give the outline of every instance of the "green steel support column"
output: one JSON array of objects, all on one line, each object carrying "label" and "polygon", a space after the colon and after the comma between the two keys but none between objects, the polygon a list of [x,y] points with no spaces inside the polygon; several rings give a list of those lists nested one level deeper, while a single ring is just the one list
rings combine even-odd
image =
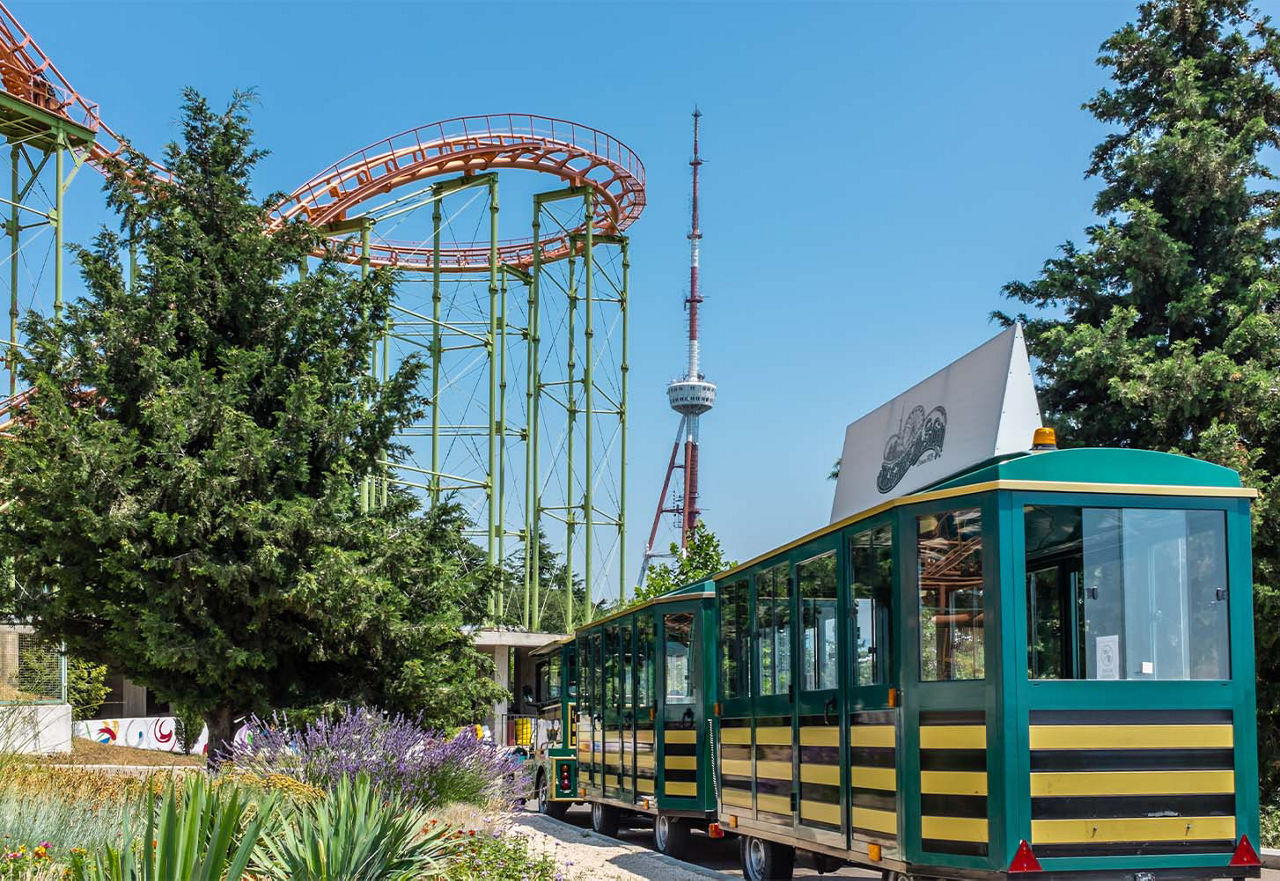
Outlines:
[{"label": "green steel support column", "polygon": [[[361,226],[360,237],[361,254],[360,259],[360,276],[362,280],[367,278],[369,271],[369,227],[366,223]],[[371,475],[367,474],[362,478],[361,485],[360,503],[362,513],[368,513],[371,505]]]},{"label": "green steel support column", "polygon": [[[385,384],[389,377],[389,342],[394,329],[393,311],[389,309],[384,324],[384,330],[382,340],[382,353],[381,380]],[[388,501],[388,493],[390,481],[390,473],[389,471],[380,478],[379,508],[386,508]],[[386,459],[386,451],[381,458]]]},{"label": "green steel support column", "polygon": [[[531,275],[525,282],[528,290],[525,333],[526,349],[526,424],[524,432],[525,450],[524,525],[524,574],[525,578],[521,619],[525,629],[531,629],[531,595],[533,576],[533,547],[537,540],[533,533],[533,509],[532,504],[534,480],[533,475],[532,413],[535,394],[534,373],[534,331],[536,319],[536,289]],[[539,223],[536,212],[538,206],[535,201],[534,230],[535,242]]]},{"label": "green steel support column", "polygon": [[[535,196],[533,227],[533,258],[531,280],[533,315],[531,322],[532,348],[531,362],[532,372],[532,395],[529,419],[529,443],[531,450],[532,510],[530,536],[531,545],[527,546],[526,554],[531,558],[531,630],[540,627],[540,558],[542,497],[540,475],[540,400],[542,393],[540,358],[540,286],[542,269],[540,235],[542,200]],[[571,632],[573,619],[572,598],[566,597],[566,632]]]},{"label": "green steel support column", "polygon": [[[498,420],[496,430],[499,440],[499,450],[497,484],[497,507],[498,511],[497,554],[499,565],[503,565],[505,561],[505,545],[506,529],[505,514],[507,442],[507,366],[506,362],[507,298],[507,273],[503,268],[500,280],[500,308],[498,322],[499,400]],[[505,617],[505,589],[500,597],[499,614]]]},{"label": "green steel support column", "polygon": [[64,175],[64,161],[65,135],[60,132],[55,142],[55,215],[54,219],[55,243],[54,318],[61,318],[63,303],[64,197],[65,190]]},{"label": "green steel support column", "polygon": [[433,508],[438,505],[440,496],[439,423],[440,368],[442,359],[441,320],[441,270],[440,266],[442,209],[441,204],[444,195],[438,185],[432,189],[434,197],[432,219],[433,233],[432,288],[432,303],[433,333],[430,353],[431,357],[432,390],[431,401],[431,503]]},{"label": "green steel support column", "polygon": [[567,268],[568,278],[568,306],[566,339],[567,361],[566,406],[567,411],[565,507],[566,535],[564,557],[566,561],[565,583],[564,588],[566,597],[571,597],[573,588],[573,551],[576,525],[575,506],[577,502],[574,483],[574,438],[576,429],[577,399],[575,391],[576,355],[576,340],[577,282],[575,274],[576,263],[571,242]]},{"label": "green steel support column", "polygon": [[626,502],[627,438],[628,375],[629,371],[628,352],[629,310],[628,298],[629,286],[629,254],[628,239],[622,238],[620,243],[622,260],[622,277],[619,304],[621,312],[621,348],[619,421],[620,425],[620,452],[618,538],[620,600],[625,603],[626,563],[626,535],[625,524]]},{"label": "green steel support column", "polygon": [[20,147],[16,145],[11,148],[11,208],[8,232],[10,239],[10,285],[9,334],[10,343],[7,366],[10,374],[9,397],[16,395],[17,385],[16,381],[18,353],[17,345],[19,310],[19,269],[18,265],[20,246],[20,221],[18,203],[21,197],[19,169]]},{"label": "green steel support column", "polygon": [[[496,550],[498,522],[496,502],[496,481],[498,469],[498,426],[496,417],[498,408],[498,355],[496,348],[498,333],[498,215],[499,211],[497,177],[490,179],[488,187],[490,204],[489,279],[489,329],[487,342],[489,374],[489,398],[488,477],[486,491],[488,503],[488,524],[487,561],[491,567],[497,562]],[[497,609],[497,599],[491,591],[488,605],[491,621]]]},{"label": "green steel support column", "polygon": [[588,190],[584,196],[584,229],[583,263],[585,304],[584,352],[585,361],[583,374],[585,430],[585,478],[583,503],[585,532],[584,559],[584,573],[586,606],[585,613],[588,622],[593,616],[593,557],[594,523],[593,491],[594,475],[594,426],[593,365],[594,357],[593,334],[593,279],[595,270],[593,258],[593,237],[594,191]]}]

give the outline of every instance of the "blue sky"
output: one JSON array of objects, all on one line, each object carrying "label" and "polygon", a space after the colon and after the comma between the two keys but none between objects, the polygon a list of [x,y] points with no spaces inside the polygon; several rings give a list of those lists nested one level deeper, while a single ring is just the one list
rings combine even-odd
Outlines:
[{"label": "blue sky", "polygon": [[[734,558],[747,558],[827,522],[834,485],[826,479],[846,424],[996,333],[988,313],[1002,307],[1001,284],[1031,277],[1064,238],[1081,238],[1096,185],[1082,176],[1102,129],[1078,106],[1106,82],[1094,61],[1099,43],[1133,14],[1133,3],[1092,2],[739,4],[725,3],[85,3],[12,0],[11,9],[81,92],[101,105],[105,119],[148,151],[173,137],[179,89],[191,84],[220,103],[234,88],[257,88],[257,137],[271,152],[257,178],[261,192],[290,188],[351,150],[411,126],[463,114],[514,111],[565,117],[610,132],[633,148],[647,165],[648,209],[632,230],[632,417],[628,556],[635,560],[647,531],[675,424],[663,391],[683,363],[682,301],[687,283],[689,112],[696,101],[704,112],[703,366],[720,388],[718,405],[702,424],[704,516]],[[87,171],[71,189],[69,239],[83,241],[100,217],[97,177]]]}]

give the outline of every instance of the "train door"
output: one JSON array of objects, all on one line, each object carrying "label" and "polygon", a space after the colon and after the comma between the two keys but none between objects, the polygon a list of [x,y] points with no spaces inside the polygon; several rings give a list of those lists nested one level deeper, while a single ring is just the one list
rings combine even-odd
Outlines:
[{"label": "train door", "polygon": [[621,794],[621,745],[622,709],[620,689],[621,675],[619,625],[615,623],[603,627],[603,653],[602,660],[603,682],[603,795],[608,798],[619,798]]},{"label": "train door", "polygon": [[696,606],[661,607],[660,628],[662,651],[661,686],[663,690],[661,709],[663,727],[659,758],[661,770],[660,781],[663,807],[669,809],[681,808],[678,799],[697,799],[699,792],[698,746],[703,716],[701,697],[696,688],[701,660]]},{"label": "train door", "polygon": [[797,798],[795,837],[844,849],[846,838],[842,801],[841,724],[843,705],[839,686],[841,627],[838,612],[838,537],[832,536],[803,550],[795,567],[795,627],[797,642],[795,685],[797,690],[794,750],[796,771],[793,783]]},{"label": "train door", "polygon": [[740,575],[717,584],[719,649],[719,692],[720,708],[718,754],[721,813],[750,820],[755,818],[753,789],[754,779],[754,762],[752,732],[752,648],[753,618],[749,575]]},{"label": "train door", "polygon": [[655,797],[656,745],[655,737],[656,697],[654,686],[655,658],[654,653],[655,634],[653,612],[647,609],[638,613],[636,624],[635,709],[636,716],[635,731],[635,766],[636,774],[635,791],[639,797]]},{"label": "train door", "polygon": [[866,853],[869,843],[881,846],[886,857],[899,854],[900,803],[897,768],[900,733],[893,646],[895,565],[894,561],[894,523],[882,521],[859,527],[848,539],[847,618],[845,632],[852,637],[846,663],[847,703],[844,714],[849,771],[849,830],[852,850]]},{"label": "train door", "polygon": [[635,674],[636,660],[635,649],[634,618],[624,618],[619,626],[620,647],[619,688],[621,710],[620,717],[620,760],[619,797],[627,801],[634,801],[635,791],[635,737],[636,729]]},{"label": "train door", "polygon": [[793,613],[791,564],[785,561],[755,573],[756,629],[753,641],[755,669],[753,705],[754,713],[755,805],[757,821],[793,829],[796,822],[794,735],[795,706],[794,699],[792,617]]}]

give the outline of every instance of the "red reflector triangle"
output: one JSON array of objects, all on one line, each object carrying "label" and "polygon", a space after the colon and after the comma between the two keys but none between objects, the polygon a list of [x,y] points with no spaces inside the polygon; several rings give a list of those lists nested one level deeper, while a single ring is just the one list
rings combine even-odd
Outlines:
[{"label": "red reflector triangle", "polygon": [[1007,872],[1013,873],[1036,872],[1042,871],[1041,865],[1027,842],[1022,839]]},{"label": "red reflector triangle", "polygon": [[1229,863],[1230,866],[1260,866],[1261,864],[1259,856],[1249,841],[1247,837],[1242,835]]}]

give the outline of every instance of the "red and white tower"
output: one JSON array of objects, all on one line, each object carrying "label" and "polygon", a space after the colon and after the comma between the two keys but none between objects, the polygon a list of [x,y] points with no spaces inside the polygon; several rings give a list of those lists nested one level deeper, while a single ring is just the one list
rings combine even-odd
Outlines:
[{"label": "red and white tower", "polygon": [[[669,383],[667,391],[670,405],[681,416],[644,555],[639,583],[643,584],[651,559],[664,554],[655,553],[654,546],[662,514],[671,514],[675,516],[680,535],[680,548],[685,549],[700,513],[698,479],[700,417],[713,408],[717,387],[700,372],[698,308],[702,302],[699,285],[699,247],[701,236],[699,216],[700,171],[699,134],[700,112],[696,107],[693,114],[692,201],[691,231],[688,235],[691,247],[689,293],[685,302],[688,319],[688,360],[685,375]],[[676,471],[681,473],[682,481],[672,486]]]}]

